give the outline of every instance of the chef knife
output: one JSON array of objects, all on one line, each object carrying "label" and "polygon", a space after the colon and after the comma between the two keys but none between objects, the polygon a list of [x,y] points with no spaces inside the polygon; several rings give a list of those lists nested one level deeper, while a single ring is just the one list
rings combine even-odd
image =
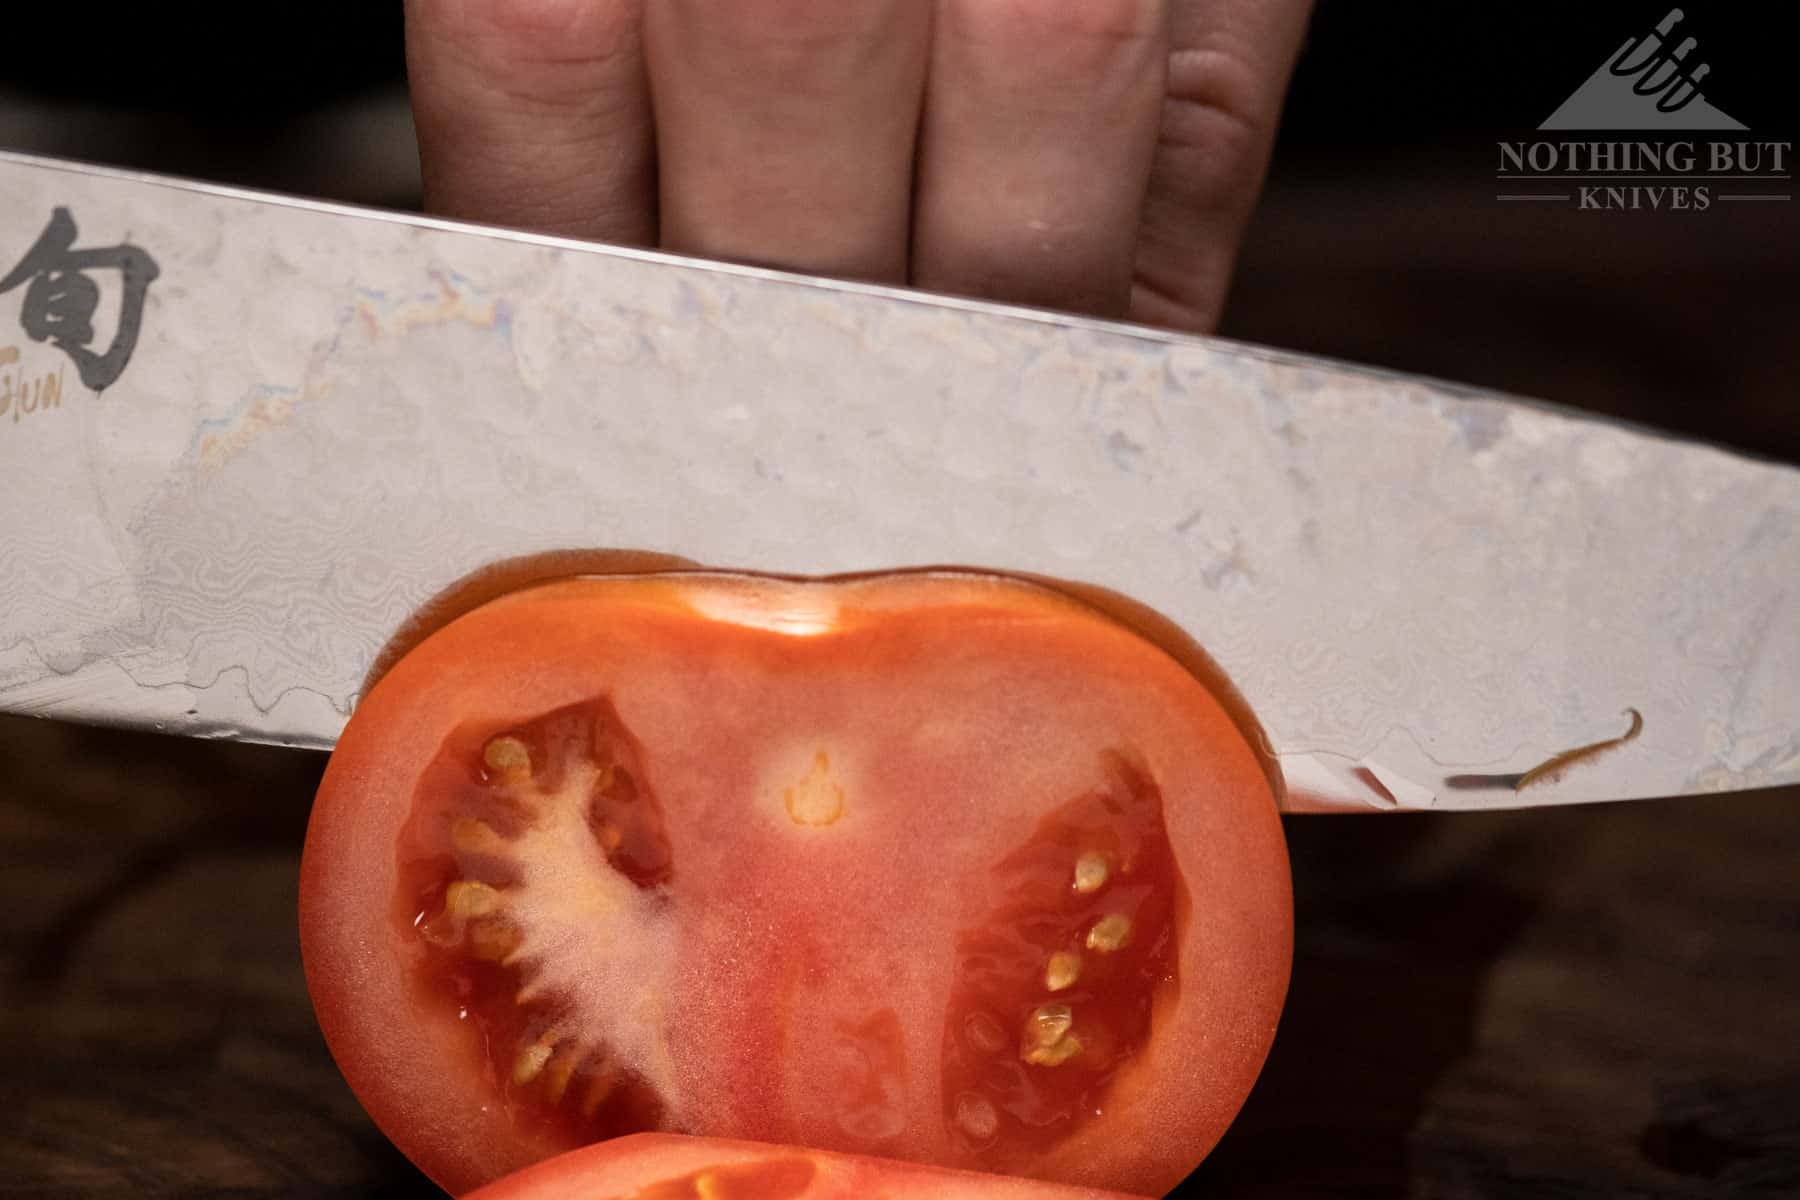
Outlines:
[{"label": "chef knife", "polygon": [[941,564],[1026,572],[1109,587],[1157,609],[1202,642],[1244,694],[1278,756],[1290,809],[1476,809],[1736,790],[1800,780],[1800,470],[1461,386],[1134,326],[331,205],[0,153],[0,711],[311,747],[331,746],[384,642],[433,594],[494,560],[576,546],[660,551],[718,567],[810,575]]}]

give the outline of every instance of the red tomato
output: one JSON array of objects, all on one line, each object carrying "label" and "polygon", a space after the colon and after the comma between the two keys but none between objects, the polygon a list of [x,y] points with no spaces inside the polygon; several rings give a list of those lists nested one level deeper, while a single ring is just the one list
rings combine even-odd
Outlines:
[{"label": "red tomato", "polygon": [[801,581],[695,573],[572,580],[529,588],[464,614],[414,647],[368,692],[329,763],[307,834],[300,918],[308,981],[323,1030],[351,1086],[394,1143],[454,1193],[564,1150],[629,1131],[661,1130],[798,1145],[1147,1193],[1171,1189],[1215,1143],[1247,1095],[1271,1042],[1286,986],[1293,927],[1285,848],[1266,767],[1217,698],[1173,653],[1088,604],[1041,585],[1001,577],[944,573]]},{"label": "red tomato", "polygon": [[1126,1194],[799,1148],[662,1134],[637,1134],[573,1151],[527,1168],[470,1194],[465,1200],[869,1200],[877,1196],[887,1200],[1133,1200]]}]

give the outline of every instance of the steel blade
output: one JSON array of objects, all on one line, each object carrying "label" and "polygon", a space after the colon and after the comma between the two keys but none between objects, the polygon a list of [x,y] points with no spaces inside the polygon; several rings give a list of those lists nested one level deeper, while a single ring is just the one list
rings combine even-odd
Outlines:
[{"label": "steel blade", "polygon": [[[1738,789],[1800,781],[1800,470],[1462,387],[1147,329],[323,205],[15,156],[0,162],[0,710],[318,747],[332,745],[378,648],[428,596],[493,559],[570,546],[626,547],[682,555],[714,566],[812,574],[946,563],[1040,573],[1118,589],[1172,617],[1204,644],[1243,690],[1280,756],[1293,807],[1485,808]],[[1642,732],[1546,776],[1529,773],[1563,752],[1620,737],[1636,721]],[[132,303],[143,300],[130,359],[109,383]]]}]

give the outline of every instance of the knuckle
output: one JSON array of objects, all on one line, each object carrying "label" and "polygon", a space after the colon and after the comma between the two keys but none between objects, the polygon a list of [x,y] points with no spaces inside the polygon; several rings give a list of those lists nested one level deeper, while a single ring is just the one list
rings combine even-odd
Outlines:
[{"label": "knuckle", "polygon": [[436,44],[434,72],[463,80],[457,93],[466,95],[470,89],[509,110],[550,114],[586,111],[605,101],[609,87],[638,54],[641,0],[466,0],[452,8],[446,0],[419,0],[417,9],[409,9],[408,18],[422,25],[418,35]]},{"label": "knuckle", "polygon": [[689,0],[690,21],[709,25],[737,47],[747,52],[794,56],[847,48],[866,48],[880,44],[880,39],[911,11],[921,0]]},{"label": "knuckle", "polygon": [[1201,46],[1176,51],[1170,55],[1163,134],[1163,144],[1201,148],[1225,161],[1227,169],[1240,170],[1259,159],[1264,145],[1273,138],[1279,99],[1273,91],[1267,71],[1242,50],[1217,46]]},{"label": "knuckle", "polygon": [[[1274,137],[1274,114],[1260,99],[1258,80],[1239,61],[1189,49],[1170,59],[1170,72],[1158,140],[1162,152],[1180,159],[1188,170],[1205,176],[1221,187],[1259,174]],[[1213,187],[1195,184],[1195,191],[1213,191]]]},{"label": "knuckle", "polygon": [[465,0],[462,10],[464,29],[458,33],[458,41],[494,64],[520,69],[580,67],[615,58],[636,44],[642,0]]},{"label": "knuckle", "polygon": [[1122,43],[1160,42],[1166,29],[1167,7],[1165,0],[977,0],[963,5],[966,17],[984,26],[986,36],[1042,46],[1048,45],[1108,53]]},{"label": "knuckle", "polygon": [[1254,204],[1276,128],[1280,104],[1279,84],[1251,47],[1219,39],[1173,51],[1137,262],[1132,311],[1138,317],[1166,327],[1206,332],[1216,325],[1231,272],[1236,242]]}]

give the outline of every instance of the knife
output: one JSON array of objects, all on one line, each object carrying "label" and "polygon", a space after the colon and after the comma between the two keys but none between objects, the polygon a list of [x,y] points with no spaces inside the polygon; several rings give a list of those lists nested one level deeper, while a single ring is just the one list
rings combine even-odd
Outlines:
[{"label": "knife", "polygon": [[1202,643],[1247,698],[1281,767],[1289,810],[1484,809],[1735,790],[1800,783],[1800,469],[1458,385],[1110,322],[332,205],[12,154],[0,157],[0,711],[317,748],[332,746],[381,647],[427,599],[489,562],[566,547],[615,547],[677,555],[719,568],[811,575],[930,565],[972,566],[1098,584],[1152,606]]}]

